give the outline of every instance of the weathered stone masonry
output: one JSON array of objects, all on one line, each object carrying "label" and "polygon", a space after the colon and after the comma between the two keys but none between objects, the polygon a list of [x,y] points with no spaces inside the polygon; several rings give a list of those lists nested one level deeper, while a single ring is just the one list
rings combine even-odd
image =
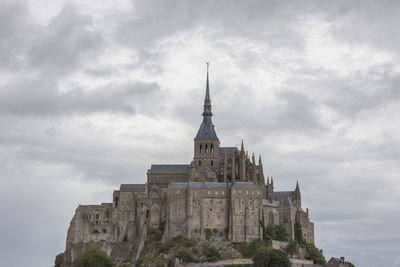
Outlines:
[{"label": "weathered stone masonry", "polygon": [[145,238],[148,229],[157,228],[163,223],[165,230],[163,240],[179,235],[199,240],[206,240],[206,232],[212,232],[210,240],[240,242],[263,238],[263,222],[265,227],[269,224],[283,224],[288,231],[290,239],[294,239],[294,223],[300,223],[306,241],[314,243],[314,225],[309,219],[308,208],[305,212],[301,206],[301,195],[298,183],[294,191],[274,192],[274,180],[268,176],[265,182],[262,160],[260,155],[257,165],[254,154],[250,157],[244,148],[243,141],[240,150],[236,147],[221,147],[212,120],[212,114],[208,72],[207,70],[206,93],[204,101],[203,120],[194,139],[194,155],[190,164],[180,164],[152,165],[147,172],[147,182],[143,184],[123,184],[113,194],[113,202],[99,205],[81,205],[77,208],[68,231],[65,258],[65,266],[71,266],[78,254],[90,244],[97,243],[118,261],[136,258]]}]

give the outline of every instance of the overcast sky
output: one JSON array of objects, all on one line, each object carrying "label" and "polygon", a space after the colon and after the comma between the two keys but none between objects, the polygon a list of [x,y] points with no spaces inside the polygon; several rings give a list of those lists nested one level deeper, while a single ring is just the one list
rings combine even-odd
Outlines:
[{"label": "overcast sky", "polygon": [[0,259],[3,266],[52,266],[57,253],[64,251],[68,226],[78,204],[98,204],[112,201],[112,191],[122,183],[144,183],[150,163],[189,163],[192,157],[193,139],[200,124],[205,84],[205,61],[210,61],[210,82],[215,126],[222,146],[236,146],[243,140],[249,152],[263,155],[264,173],[274,176],[276,190],[293,190],[298,179],[302,190],[303,206],[310,208],[310,217],[315,223],[315,241],[326,257],[343,256],[360,267],[385,267],[400,266],[400,124],[399,1],[158,1],[32,0],[0,0]]}]

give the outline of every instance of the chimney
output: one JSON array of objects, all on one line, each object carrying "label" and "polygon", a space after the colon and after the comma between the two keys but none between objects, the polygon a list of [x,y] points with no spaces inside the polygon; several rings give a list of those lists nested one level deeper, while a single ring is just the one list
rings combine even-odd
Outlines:
[{"label": "chimney", "polygon": [[345,257],[341,256],[343,257],[340,257],[340,263],[343,264],[345,263]]}]

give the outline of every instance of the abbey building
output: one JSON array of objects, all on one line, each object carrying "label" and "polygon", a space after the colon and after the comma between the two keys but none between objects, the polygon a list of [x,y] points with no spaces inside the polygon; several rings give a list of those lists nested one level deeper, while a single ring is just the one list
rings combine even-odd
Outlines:
[{"label": "abbey building", "polygon": [[[314,243],[314,225],[309,219],[308,209],[304,211],[301,205],[301,195],[298,182],[293,191],[274,191],[274,179],[265,176],[261,157],[256,161],[254,154],[250,157],[241,143],[241,148],[220,146],[220,141],[212,121],[212,109],[208,73],[207,69],[206,90],[201,124],[194,139],[193,157],[188,164],[153,164],[147,172],[147,182],[143,184],[121,184],[120,189],[113,192],[113,202],[99,205],[81,205],[77,208],[68,232],[65,256],[66,263],[75,261],[77,255],[87,244],[98,243],[114,257],[137,257],[148,230],[163,226],[164,230],[163,240],[167,240],[179,235],[198,240],[210,239],[217,241],[245,242],[263,238],[263,229],[270,224],[282,224],[287,230],[290,239],[294,240],[294,223],[300,223],[305,240],[310,243]],[[211,237],[206,235],[209,230],[213,233]]]}]

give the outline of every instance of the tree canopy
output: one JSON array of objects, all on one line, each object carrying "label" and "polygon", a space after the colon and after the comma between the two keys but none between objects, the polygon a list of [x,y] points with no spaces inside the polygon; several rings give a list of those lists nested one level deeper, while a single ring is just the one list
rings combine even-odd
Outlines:
[{"label": "tree canopy", "polygon": [[107,253],[101,250],[99,246],[94,245],[92,246],[91,246],[87,249],[79,254],[77,260],[77,266],[80,267],[112,267],[114,263],[113,262],[112,258],[107,255]]},{"label": "tree canopy", "polygon": [[254,254],[252,258],[254,263],[254,267],[290,267],[291,265],[288,255],[285,252],[271,248],[262,247],[257,250]]}]

